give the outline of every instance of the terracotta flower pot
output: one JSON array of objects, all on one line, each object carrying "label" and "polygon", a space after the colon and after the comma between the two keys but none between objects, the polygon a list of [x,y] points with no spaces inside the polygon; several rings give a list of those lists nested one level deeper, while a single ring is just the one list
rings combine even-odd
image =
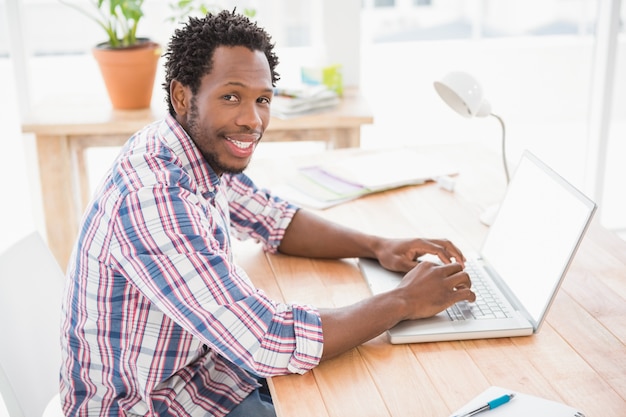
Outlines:
[{"label": "terracotta flower pot", "polygon": [[157,64],[161,54],[161,48],[159,44],[145,39],[137,45],[126,48],[110,48],[103,44],[97,45],[92,51],[95,58],[99,65],[112,106],[116,109],[138,109],[150,107],[156,73]]}]

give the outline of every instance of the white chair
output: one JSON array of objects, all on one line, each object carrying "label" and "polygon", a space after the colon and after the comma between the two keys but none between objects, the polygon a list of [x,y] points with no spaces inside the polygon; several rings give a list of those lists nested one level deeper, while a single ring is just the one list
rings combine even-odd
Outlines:
[{"label": "white chair", "polygon": [[0,390],[10,417],[20,417],[63,416],[59,399],[60,340],[60,311],[63,281],[63,274],[57,262],[38,233],[32,233],[19,241],[0,255]]}]

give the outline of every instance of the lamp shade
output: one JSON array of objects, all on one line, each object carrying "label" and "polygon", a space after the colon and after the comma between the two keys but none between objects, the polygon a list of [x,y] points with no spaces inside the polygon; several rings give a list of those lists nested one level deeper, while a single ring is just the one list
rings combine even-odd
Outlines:
[{"label": "lamp shade", "polygon": [[451,108],[464,117],[485,117],[491,114],[491,105],[483,96],[482,88],[480,84],[474,77],[467,73],[463,72],[451,72],[439,81],[434,81],[434,87],[440,96]]}]

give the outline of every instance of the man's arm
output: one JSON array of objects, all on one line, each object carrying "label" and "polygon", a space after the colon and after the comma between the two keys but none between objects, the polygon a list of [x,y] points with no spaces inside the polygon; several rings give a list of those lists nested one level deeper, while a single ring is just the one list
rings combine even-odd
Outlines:
[{"label": "man's arm", "polygon": [[[388,239],[365,234],[328,221],[301,209],[292,220],[279,247],[281,253],[299,256],[326,258],[366,257],[378,259],[385,268],[401,271],[409,271],[395,290],[371,297],[353,305],[334,309],[320,310],[324,339],[323,359],[331,358],[379,335],[402,320],[429,317],[462,300],[475,301],[475,295],[470,289],[471,283],[469,277],[463,270],[463,254],[448,240],[402,239]],[[427,253],[438,255],[445,265],[440,266],[427,262],[417,263],[416,258]]]},{"label": "man's arm", "polygon": [[323,360],[336,356],[377,336],[403,320],[429,317],[434,315],[455,303],[463,300],[474,301],[476,296],[470,289],[470,280],[460,264],[456,263],[440,266],[424,261],[407,273],[397,288],[391,291],[371,297],[353,305],[334,309],[320,310],[324,340]]},{"label": "man's arm", "polygon": [[396,271],[406,272],[417,265],[417,258],[426,254],[437,255],[443,263],[448,264],[454,260],[459,263],[464,264],[464,258],[460,250],[449,241],[444,239],[392,239],[369,235],[327,220],[301,209],[296,213],[288,227],[278,249],[283,254],[313,258],[326,258],[335,259],[355,257],[377,258],[385,268]]},{"label": "man's arm", "polygon": [[378,238],[348,228],[326,220],[300,208],[294,216],[285,233],[278,250],[284,254],[314,258],[329,258],[336,259],[354,257],[375,257],[377,247],[380,243]]}]

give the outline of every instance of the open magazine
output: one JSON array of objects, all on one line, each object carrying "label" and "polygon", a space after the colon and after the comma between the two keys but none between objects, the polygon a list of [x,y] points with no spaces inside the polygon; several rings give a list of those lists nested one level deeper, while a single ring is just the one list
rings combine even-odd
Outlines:
[{"label": "open magazine", "polygon": [[326,208],[373,193],[403,186],[420,184],[444,176],[456,174],[457,170],[446,161],[434,159],[411,149],[401,148],[402,149],[383,150],[350,154],[323,164],[303,166],[289,180],[286,184],[273,188],[274,192],[295,203],[313,208]]}]

